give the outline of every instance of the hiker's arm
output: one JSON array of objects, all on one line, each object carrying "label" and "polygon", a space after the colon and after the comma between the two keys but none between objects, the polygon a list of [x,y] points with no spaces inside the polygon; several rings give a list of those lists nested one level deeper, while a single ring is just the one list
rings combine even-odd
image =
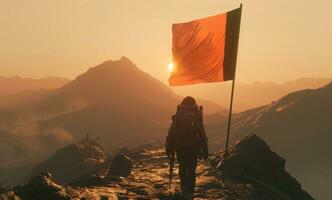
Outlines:
[{"label": "hiker's arm", "polygon": [[206,159],[207,159],[209,154],[208,145],[208,139],[205,131],[205,127],[203,121],[203,119],[199,120],[201,121],[200,126],[200,135],[202,148],[203,158]]}]

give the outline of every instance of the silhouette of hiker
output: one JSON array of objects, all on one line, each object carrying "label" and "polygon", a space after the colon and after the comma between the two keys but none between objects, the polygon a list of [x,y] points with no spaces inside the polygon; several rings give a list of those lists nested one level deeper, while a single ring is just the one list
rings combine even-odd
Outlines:
[{"label": "silhouette of hiker", "polygon": [[180,105],[178,105],[176,114],[172,116],[172,122],[168,134],[166,141],[166,151],[168,158],[173,159],[176,152],[177,160],[179,164],[179,174],[181,185],[181,191],[185,199],[194,199],[194,192],[196,177],[197,160],[203,158],[204,160],[208,158],[208,152],[207,137],[204,129],[202,107],[199,109],[193,97],[188,96],[184,98]]}]

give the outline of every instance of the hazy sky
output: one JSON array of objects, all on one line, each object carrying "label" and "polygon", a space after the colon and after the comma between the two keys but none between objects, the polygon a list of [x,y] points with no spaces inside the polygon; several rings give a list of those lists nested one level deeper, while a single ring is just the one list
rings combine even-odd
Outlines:
[{"label": "hazy sky", "polygon": [[[171,24],[177,22],[183,22],[220,13],[238,7],[241,1],[221,0],[28,0],[0,0],[0,75],[17,75],[33,77],[39,77],[53,75],[74,78],[88,68],[109,59],[115,60],[124,55],[128,57],[138,65],[143,70],[164,81],[168,78],[167,66],[171,58]],[[315,1],[311,0],[250,0],[243,2],[243,12],[240,39],[238,70],[237,76],[240,81],[245,82],[270,80],[278,82],[295,79],[302,76],[327,77],[332,75],[332,2],[328,0]]]}]

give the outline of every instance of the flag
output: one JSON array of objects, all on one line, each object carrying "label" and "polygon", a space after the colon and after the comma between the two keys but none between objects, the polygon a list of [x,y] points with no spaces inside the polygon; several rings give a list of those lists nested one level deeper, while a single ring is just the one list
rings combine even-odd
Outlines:
[{"label": "flag", "polygon": [[230,80],[234,80],[236,64],[238,45],[240,25],[242,6],[239,8],[229,12],[185,23],[173,24],[172,29],[173,36],[172,41],[172,52],[173,56],[172,61],[173,68],[169,82],[170,86],[190,85],[193,84],[213,82],[220,82]]}]

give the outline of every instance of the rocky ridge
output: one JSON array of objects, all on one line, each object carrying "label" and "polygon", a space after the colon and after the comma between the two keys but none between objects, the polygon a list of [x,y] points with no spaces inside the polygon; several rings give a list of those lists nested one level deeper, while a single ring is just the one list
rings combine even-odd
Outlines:
[{"label": "rocky ridge", "polygon": [[[195,193],[196,199],[249,200],[247,199],[264,200],[313,200],[311,196],[301,189],[300,184],[285,171],[285,160],[280,157],[269,149],[265,142],[255,135],[249,135],[243,140],[232,146],[226,159],[223,151],[212,154],[208,161],[200,161],[198,165],[197,174],[197,184]],[[168,160],[162,147],[152,146],[148,146],[121,152],[125,155],[132,161],[132,168],[131,173],[128,177],[114,176],[107,176],[108,172],[103,170],[91,176],[84,182],[75,182],[65,186],[57,184],[53,181],[50,174],[43,174],[34,178],[26,185],[8,190],[0,195],[0,199],[39,199],[71,199],[75,200],[86,199],[90,200],[111,199],[182,199],[177,194],[179,182],[176,168],[175,171],[175,179],[172,185],[172,189],[168,190]],[[38,194],[38,197],[32,198],[30,191],[35,191],[34,195]],[[31,188],[38,187],[38,192]],[[42,191],[49,191],[45,193]]]}]

